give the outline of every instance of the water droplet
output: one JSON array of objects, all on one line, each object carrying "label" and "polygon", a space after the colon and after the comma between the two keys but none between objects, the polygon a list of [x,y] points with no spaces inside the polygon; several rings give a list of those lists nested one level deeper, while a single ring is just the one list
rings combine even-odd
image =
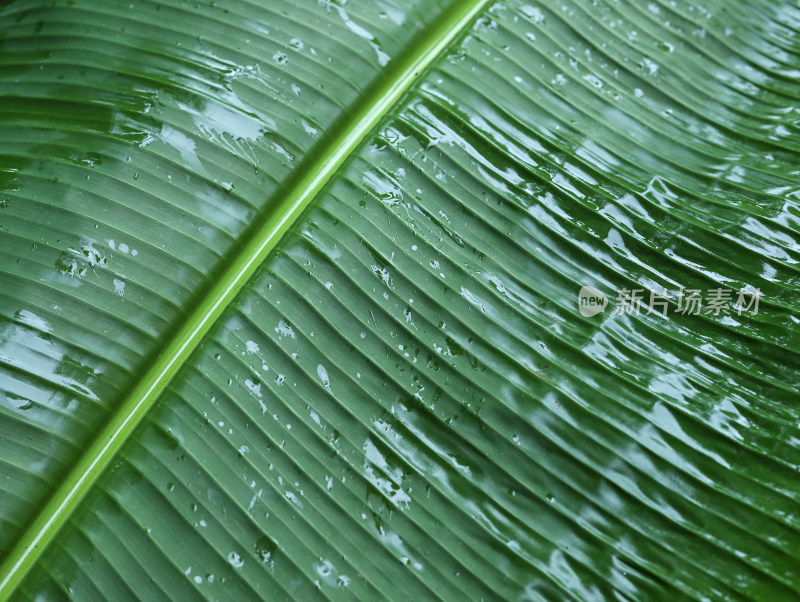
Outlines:
[{"label": "water droplet", "polygon": [[122,297],[124,296],[125,286],[125,281],[117,278],[116,277],[113,281],[115,293]]},{"label": "water droplet", "polygon": [[235,568],[241,568],[245,562],[239,553],[232,551],[227,556],[228,563]]},{"label": "water droplet", "polygon": [[325,388],[329,393],[332,393],[330,385],[330,380],[326,369],[321,363],[317,367],[317,373]]},{"label": "water droplet", "polygon": [[262,536],[254,545],[254,550],[257,560],[263,564],[267,564],[272,565],[274,561],[274,555],[278,545],[270,538],[266,536]]}]

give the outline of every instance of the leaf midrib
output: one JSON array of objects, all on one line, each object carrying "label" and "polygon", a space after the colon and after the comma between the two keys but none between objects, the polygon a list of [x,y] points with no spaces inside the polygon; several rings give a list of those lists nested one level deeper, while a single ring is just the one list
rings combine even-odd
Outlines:
[{"label": "leaf midrib", "polygon": [[350,118],[345,122],[330,144],[310,161],[303,175],[286,194],[278,206],[253,233],[146,372],[33,520],[0,566],[0,602],[7,600],[110,463],[156,401],[238,293],[321,190],[373,129],[455,38],[464,31],[490,0],[459,0],[406,51],[384,81],[359,98]]}]

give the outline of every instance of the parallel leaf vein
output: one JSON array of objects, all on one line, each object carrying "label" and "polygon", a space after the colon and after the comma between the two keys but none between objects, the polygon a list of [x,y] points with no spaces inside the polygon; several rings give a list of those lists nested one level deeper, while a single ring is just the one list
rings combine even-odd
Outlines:
[{"label": "parallel leaf vein", "polygon": [[267,216],[189,316],[115,413],[31,523],[0,568],[0,602],[7,599],[74,511],[122,446],[209,331],[281,239],[340,167],[425,70],[469,25],[489,0],[463,0],[428,30],[398,62],[383,81],[361,98],[326,149],[311,158],[298,179],[275,209]]}]

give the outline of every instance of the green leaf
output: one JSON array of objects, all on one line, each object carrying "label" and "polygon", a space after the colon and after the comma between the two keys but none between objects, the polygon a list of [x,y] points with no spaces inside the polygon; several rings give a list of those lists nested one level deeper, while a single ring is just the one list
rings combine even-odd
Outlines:
[{"label": "green leaf", "polygon": [[[791,599],[800,593],[798,309],[798,67],[800,10],[790,3],[749,0],[732,8],[723,1],[633,3],[350,0],[185,3],[14,0],[0,6],[0,598],[13,599],[626,599]],[[596,314],[578,303],[581,287],[600,300]],[[692,290],[700,291],[702,311],[686,311]]]}]

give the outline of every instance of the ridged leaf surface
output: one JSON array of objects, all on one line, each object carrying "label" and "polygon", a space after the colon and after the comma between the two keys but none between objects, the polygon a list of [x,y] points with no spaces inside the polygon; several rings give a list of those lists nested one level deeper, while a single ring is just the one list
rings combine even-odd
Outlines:
[{"label": "ridged leaf surface", "polygon": [[[800,9],[790,2],[468,1],[134,2],[11,0],[0,6],[0,558],[0,599],[188,599],[537,600],[792,599],[800,595],[798,270],[799,240]],[[587,318],[579,312],[578,291],[587,285],[607,294],[607,310]],[[644,301],[634,312],[618,301],[638,289]],[[701,291],[701,311],[684,311],[691,290]],[[758,308],[735,306],[758,292]],[[669,300],[651,307],[651,289]]]}]

